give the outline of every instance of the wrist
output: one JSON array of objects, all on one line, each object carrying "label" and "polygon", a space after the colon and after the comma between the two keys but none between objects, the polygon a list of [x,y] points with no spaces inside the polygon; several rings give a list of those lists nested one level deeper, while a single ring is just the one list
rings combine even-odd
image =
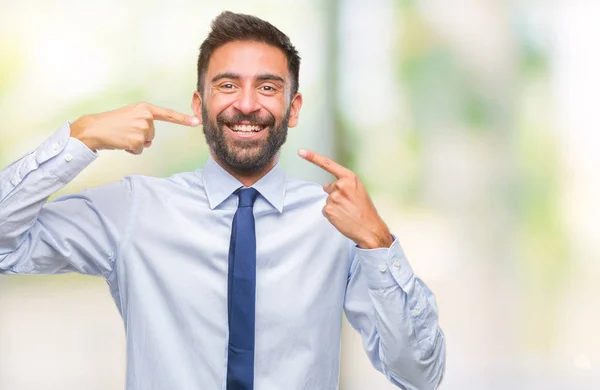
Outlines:
[{"label": "wrist", "polygon": [[70,126],[70,136],[77,139],[87,146],[90,150],[95,151],[99,149],[99,146],[96,141],[94,137],[89,134],[90,132],[89,130],[91,118],[87,115],[86,115],[79,118],[73,122]]},{"label": "wrist", "polygon": [[388,228],[385,225],[381,227],[364,235],[365,236],[355,242],[362,249],[366,249],[389,248],[393,242],[393,238]]}]

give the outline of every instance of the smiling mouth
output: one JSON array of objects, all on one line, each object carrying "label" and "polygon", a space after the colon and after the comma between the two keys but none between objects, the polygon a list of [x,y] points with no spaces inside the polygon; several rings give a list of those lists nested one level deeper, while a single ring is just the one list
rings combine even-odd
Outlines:
[{"label": "smiling mouth", "polygon": [[233,131],[237,133],[257,133],[261,131],[267,127],[266,125],[250,124],[226,124],[227,127]]}]

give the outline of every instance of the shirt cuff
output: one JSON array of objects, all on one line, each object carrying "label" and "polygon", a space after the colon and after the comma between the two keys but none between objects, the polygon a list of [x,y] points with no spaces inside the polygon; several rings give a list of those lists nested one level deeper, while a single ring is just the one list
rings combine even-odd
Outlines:
[{"label": "shirt cuff", "polygon": [[65,184],[73,179],[92,162],[98,157],[97,152],[90,150],[87,146],[77,139],[70,136],[70,123],[66,122],[54,134],[44,141],[36,151],[36,160],[38,164],[57,177]]},{"label": "shirt cuff", "polygon": [[402,287],[406,286],[408,282],[413,275],[413,271],[396,237],[393,235],[394,240],[392,244],[389,248],[364,249],[357,247],[357,257],[360,265],[366,275],[368,287],[372,289],[378,289],[387,288],[399,285]]}]

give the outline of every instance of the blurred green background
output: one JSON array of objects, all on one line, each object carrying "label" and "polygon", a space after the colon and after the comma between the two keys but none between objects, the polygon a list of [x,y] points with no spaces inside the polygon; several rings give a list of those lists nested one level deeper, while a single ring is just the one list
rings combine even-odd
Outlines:
[{"label": "blurred green background", "polygon": [[[599,1],[403,0],[206,1],[170,0],[79,2],[72,0],[0,0],[0,166],[4,167],[38,145],[65,121],[143,100],[188,113],[196,81],[196,56],[213,18],[225,8],[264,17],[289,35],[302,57],[300,88],[305,97],[299,126],[291,131],[281,159],[290,174],[325,184],[330,178],[296,156],[297,147],[306,147],[328,155],[357,172],[368,187],[381,214],[400,240],[415,270],[435,292],[448,345],[447,369],[442,389],[600,389],[600,288],[596,282],[600,275],[600,195],[598,113],[600,78]],[[122,321],[102,280],[75,275],[46,277],[0,277],[0,389],[123,389],[125,364]],[[156,142],[139,157],[109,150],[57,195],[119,179],[126,174],[168,175],[201,167],[208,156],[201,129],[158,124]],[[382,376],[370,367],[356,333],[345,325],[340,390],[393,389]]]}]

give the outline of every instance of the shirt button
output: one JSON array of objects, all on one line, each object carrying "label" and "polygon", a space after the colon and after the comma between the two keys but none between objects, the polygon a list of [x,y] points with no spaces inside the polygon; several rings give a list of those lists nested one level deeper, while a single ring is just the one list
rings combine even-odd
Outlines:
[{"label": "shirt button", "polygon": [[416,307],[415,309],[411,310],[411,314],[413,317],[417,317],[421,312],[420,308]]},{"label": "shirt button", "polygon": [[65,161],[70,162],[72,159],[73,158],[71,154],[66,154],[64,157]]},{"label": "shirt button", "polygon": [[60,148],[58,143],[54,143],[52,147],[52,150],[56,152],[56,151],[60,150],[58,149]]},{"label": "shirt button", "polygon": [[10,183],[14,186],[16,186],[20,183],[19,182],[18,178],[14,177],[13,177],[10,182],[12,182]]},{"label": "shirt button", "polygon": [[400,259],[395,259],[393,263],[393,264],[395,267],[399,267],[401,266],[401,262]]},{"label": "shirt button", "polygon": [[379,267],[379,271],[383,273],[384,272],[387,270],[387,266],[385,264],[381,264]]}]

